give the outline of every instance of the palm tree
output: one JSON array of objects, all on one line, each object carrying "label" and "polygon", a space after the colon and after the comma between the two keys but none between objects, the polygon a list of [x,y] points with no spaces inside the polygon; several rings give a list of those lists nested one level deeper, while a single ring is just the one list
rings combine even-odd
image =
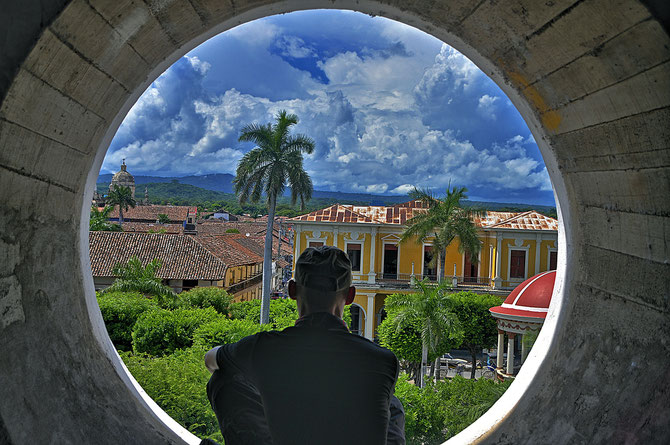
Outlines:
[{"label": "palm tree", "polygon": [[156,276],[161,266],[161,260],[155,259],[143,266],[141,261],[133,255],[126,264],[120,263],[116,264],[112,270],[113,275],[117,277],[113,284],[104,290],[105,293],[118,291],[123,292],[139,292],[145,295],[156,297],[161,306],[174,306],[176,303],[177,295],[170,287],[162,283],[161,279]]},{"label": "palm tree", "polygon": [[398,332],[405,326],[413,321],[419,321],[421,328],[421,335],[422,353],[419,386],[424,387],[425,369],[429,354],[437,353],[438,347],[444,344],[448,339],[458,339],[461,335],[457,317],[449,311],[447,291],[450,287],[449,283],[443,281],[437,285],[430,284],[425,280],[415,282],[417,293],[399,294],[395,295],[393,299],[387,301],[386,309],[389,314],[388,318]]},{"label": "palm tree", "polygon": [[119,223],[122,224],[123,222],[123,211],[128,209],[130,207],[134,208],[136,206],[136,202],[132,194],[132,190],[128,187],[114,185],[114,188],[110,192],[106,201],[113,206],[118,204],[119,208]]},{"label": "palm tree", "polygon": [[89,230],[92,231],[123,231],[120,225],[109,222],[109,216],[113,208],[114,207],[107,206],[100,210],[96,207],[94,205],[91,209],[90,217]]},{"label": "palm tree", "polygon": [[263,194],[267,196],[268,214],[267,229],[265,238],[263,272],[263,289],[261,309],[261,324],[269,323],[270,284],[271,285],[273,228],[277,197],[282,195],[287,185],[291,188],[292,206],[299,197],[303,209],[306,200],[311,198],[313,188],[311,179],[303,167],[303,152],[310,154],[314,151],[314,140],[302,134],[290,135],[289,130],[291,126],[298,123],[298,117],[283,110],[276,115],[276,123],[263,125],[250,124],[241,129],[240,142],[254,142],[257,146],[244,155],[238,164],[234,183],[235,191],[241,205],[247,201],[258,202]]},{"label": "palm tree", "polygon": [[434,236],[433,243],[433,257],[430,263],[431,267],[437,264],[437,275],[438,281],[442,279],[443,274],[442,269],[444,255],[448,246],[452,243],[455,238],[459,237],[459,251],[468,255],[472,263],[477,263],[481,246],[473,219],[484,214],[479,210],[462,208],[459,201],[466,198],[467,188],[453,188],[449,185],[446,191],[446,195],[443,200],[435,197],[430,190],[422,190],[415,188],[410,194],[411,199],[420,201],[428,210],[414,216],[407,221],[407,227],[401,235],[401,243],[413,239],[418,243],[422,243],[430,236]]}]

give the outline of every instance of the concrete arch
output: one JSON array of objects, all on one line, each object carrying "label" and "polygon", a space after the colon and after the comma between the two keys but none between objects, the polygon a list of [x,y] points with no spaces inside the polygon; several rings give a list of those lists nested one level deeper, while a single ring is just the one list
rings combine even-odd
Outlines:
[{"label": "concrete arch", "polygon": [[0,354],[0,443],[182,443],[195,440],[186,433],[169,428],[132,386],[103,330],[87,262],[87,211],[82,216],[107,145],[128,109],[151,81],[181,55],[210,36],[241,23],[272,14],[310,8],[351,9],[395,19],[424,30],[458,48],[498,83],[524,116],[540,147],[556,189],[564,224],[557,295],[544,332],[516,382],[499,404],[455,440],[494,443],[601,443],[613,440],[652,443],[668,442],[670,351],[670,273],[668,240],[670,232],[670,44],[663,0],[561,0],[550,2],[511,0],[506,2],[367,0],[214,1],[62,0],[41,3],[16,1],[3,6],[2,23],[6,38],[0,42]]}]

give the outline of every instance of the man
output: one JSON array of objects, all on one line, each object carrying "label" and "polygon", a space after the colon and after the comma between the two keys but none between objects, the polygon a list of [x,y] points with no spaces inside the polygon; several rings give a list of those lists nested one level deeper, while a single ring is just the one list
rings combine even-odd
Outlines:
[{"label": "man", "polygon": [[296,261],[295,280],[289,282],[289,296],[296,300],[300,317],[294,326],[281,331],[263,332],[211,350],[205,356],[206,366],[213,374],[207,387],[208,396],[216,414],[227,445],[250,444],[404,444],[404,416],[401,403],[392,395],[400,366],[393,353],[349,332],[341,317],[345,306],[353,301],[356,289],[351,285],[351,263],[344,252],[334,247],[307,248]]}]

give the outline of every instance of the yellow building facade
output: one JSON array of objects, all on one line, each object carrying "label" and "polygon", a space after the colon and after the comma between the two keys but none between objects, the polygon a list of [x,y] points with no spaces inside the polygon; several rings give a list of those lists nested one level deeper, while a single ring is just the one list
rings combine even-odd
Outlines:
[{"label": "yellow building facade", "polygon": [[368,206],[336,205],[291,219],[294,226],[294,261],[305,248],[323,245],[335,246],[347,252],[352,262],[352,273],[357,292],[352,308],[352,331],[372,339],[377,327],[384,317],[383,307],[386,296],[398,292],[411,292],[413,279],[446,280],[451,283],[454,291],[467,290],[505,295],[528,277],[556,267],[558,221],[533,211],[517,213],[513,212],[487,212],[485,216],[474,221],[478,227],[481,249],[478,261],[474,262],[459,252],[458,238],[447,249],[443,264],[441,277],[437,277],[436,270],[429,265],[432,253],[431,237],[421,243],[411,240],[400,244],[400,238],[407,220],[417,213],[425,211],[418,200],[393,206]]}]

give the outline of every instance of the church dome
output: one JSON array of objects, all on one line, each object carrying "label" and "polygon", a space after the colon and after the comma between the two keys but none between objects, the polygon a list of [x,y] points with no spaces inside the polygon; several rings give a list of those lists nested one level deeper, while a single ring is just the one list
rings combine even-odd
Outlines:
[{"label": "church dome", "polygon": [[495,318],[511,320],[538,322],[542,323],[546,317],[549,305],[551,301],[555,279],[556,271],[547,271],[534,276],[528,279],[519,285],[510,293],[501,306],[492,307],[490,311]]},{"label": "church dome", "polygon": [[135,181],[133,175],[127,172],[127,167],[124,159],[121,165],[121,170],[114,174],[111,181],[109,189],[111,191],[113,190],[115,185],[122,187],[130,187],[133,197],[135,194]]}]

